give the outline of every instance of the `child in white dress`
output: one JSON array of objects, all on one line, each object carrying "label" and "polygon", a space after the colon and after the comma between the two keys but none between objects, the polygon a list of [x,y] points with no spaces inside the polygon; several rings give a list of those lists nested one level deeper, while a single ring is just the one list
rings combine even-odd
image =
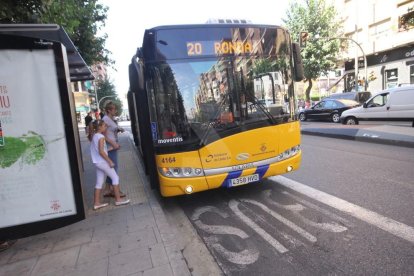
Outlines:
[{"label": "child in white dress", "polygon": [[107,127],[106,123],[102,120],[95,120],[90,124],[90,128],[88,137],[91,142],[90,148],[92,161],[96,167],[96,180],[94,198],[94,210],[96,210],[108,206],[108,203],[101,203],[101,192],[104,181],[106,175],[111,178],[114,189],[115,201],[115,205],[118,206],[127,204],[131,201],[128,199],[122,200],[120,194],[119,181],[119,177],[114,168],[114,164],[108,156],[108,151],[107,146],[105,140],[104,132],[106,131]]}]

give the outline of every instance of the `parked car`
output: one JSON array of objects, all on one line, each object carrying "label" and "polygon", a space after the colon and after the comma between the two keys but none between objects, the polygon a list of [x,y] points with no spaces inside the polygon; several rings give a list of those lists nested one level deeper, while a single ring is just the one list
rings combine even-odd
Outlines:
[{"label": "parked car", "polygon": [[358,124],[360,120],[395,120],[414,121],[414,84],[409,86],[404,86],[387,89],[378,93],[365,102],[363,106],[343,112],[341,118],[341,122],[344,124]]},{"label": "parked car", "polygon": [[372,96],[371,92],[365,91],[362,91],[358,92],[347,92],[331,94],[329,97],[325,98],[326,99],[347,99],[356,101],[362,104]]},{"label": "parked car", "polygon": [[301,110],[299,113],[299,119],[302,121],[306,121],[307,119],[330,120],[336,123],[340,122],[340,117],[342,113],[346,110],[356,107],[361,104],[353,100],[341,99],[324,99],[310,108],[309,109]]}]

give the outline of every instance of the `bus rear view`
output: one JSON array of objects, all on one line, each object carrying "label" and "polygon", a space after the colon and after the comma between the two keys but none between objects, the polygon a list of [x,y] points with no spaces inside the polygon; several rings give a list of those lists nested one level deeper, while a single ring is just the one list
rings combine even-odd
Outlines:
[{"label": "bus rear view", "polygon": [[146,172],[149,176],[152,188],[159,189],[163,196],[172,196],[192,193],[222,187],[228,188],[258,182],[264,178],[289,172],[299,168],[301,159],[300,140],[300,126],[297,118],[294,82],[303,79],[303,69],[297,44],[291,42],[289,32],[278,26],[234,24],[161,26],[146,31],[142,47],[133,58],[129,68],[130,84],[128,99],[134,141],[143,158]]}]

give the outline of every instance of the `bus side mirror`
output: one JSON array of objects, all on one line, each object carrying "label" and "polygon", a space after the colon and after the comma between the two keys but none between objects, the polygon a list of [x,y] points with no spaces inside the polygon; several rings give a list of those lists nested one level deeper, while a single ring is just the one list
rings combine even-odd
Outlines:
[{"label": "bus side mirror", "polygon": [[143,58],[143,54],[142,49],[143,48],[139,47],[137,49],[136,55],[139,59]]},{"label": "bus side mirror", "polygon": [[129,74],[130,90],[134,93],[138,93],[144,90],[144,74],[143,65],[140,63],[136,61],[136,57],[134,56],[130,65],[129,66]]},{"label": "bus side mirror", "polygon": [[304,72],[302,59],[300,51],[300,47],[298,43],[292,43],[292,47],[294,66],[294,81],[298,82],[303,80],[304,78]]}]

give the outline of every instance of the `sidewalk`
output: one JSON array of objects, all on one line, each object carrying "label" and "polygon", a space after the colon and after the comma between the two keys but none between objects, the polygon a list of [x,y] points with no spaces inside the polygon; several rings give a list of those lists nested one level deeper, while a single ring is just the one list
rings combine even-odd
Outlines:
[{"label": "sidewalk", "polygon": [[311,135],[328,137],[352,140],[360,141],[383,144],[400,146],[414,148],[414,128],[410,126],[378,125],[356,125],[328,124],[330,125],[323,126],[317,125],[316,127],[308,125],[301,125],[301,133],[307,135]]},{"label": "sidewalk", "polygon": [[103,199],[110,202],[110,206],[96,211],[92,211],[95,176],[95,169],[91,163],[89,149],[89,141],[85,138],[84,130],[80,128],[80,134],[84,164],[84,200],[87,216],[85,220],[57,230],[19,240],[9,249],[0,253],[0,275],[16,275],[20,276],[29,275],[117,275],[191,275],[190,270],[177,241],[177,229],[169,224],[153,192],[149,190],[144,180],[145,176],[139,164],[136,153],[128,134],[121,134],[120,139],[121,149],[119,153],[119,171],[121,182],[121,189],[132,200],[130,205],[118,207],[114,206],[114,199]]},{"label": "sidewalk", "polygon": [[[121,149],[119,153],[121,188],[131,200],[131,205],[116,207],[112,199],[105,198],[104,201],[110,202],[110,206],[97,211],[92,211],[95,174],[95,169],[90,160],[89,143],[85,136],[84,129],[79,127],[84,168],[84,201],[87,216],[85,220],[57,230],[19,240],[9,249],[0,253],[0,276],[19,275],[86,275],[90,276],[101,275],[220,275],[221,271],[207,250],[198,245],[196,233],[191,234],[191,230],[184,231],[186,227],[186,218],[178,219],[172,215],[175,211],[169,205],[167,217],[155,194],[150,189],[137,156],[135,148],[128,134],[121,134],[120,139]],[[350,126],[329,124],[325,126],[321,125],[302,125],[302,134],[316,135],[410,147],[414,147],[414,128],[401,126],[365,125]],[[170,224],[167,219],[179,222],[180,228]]]}]

